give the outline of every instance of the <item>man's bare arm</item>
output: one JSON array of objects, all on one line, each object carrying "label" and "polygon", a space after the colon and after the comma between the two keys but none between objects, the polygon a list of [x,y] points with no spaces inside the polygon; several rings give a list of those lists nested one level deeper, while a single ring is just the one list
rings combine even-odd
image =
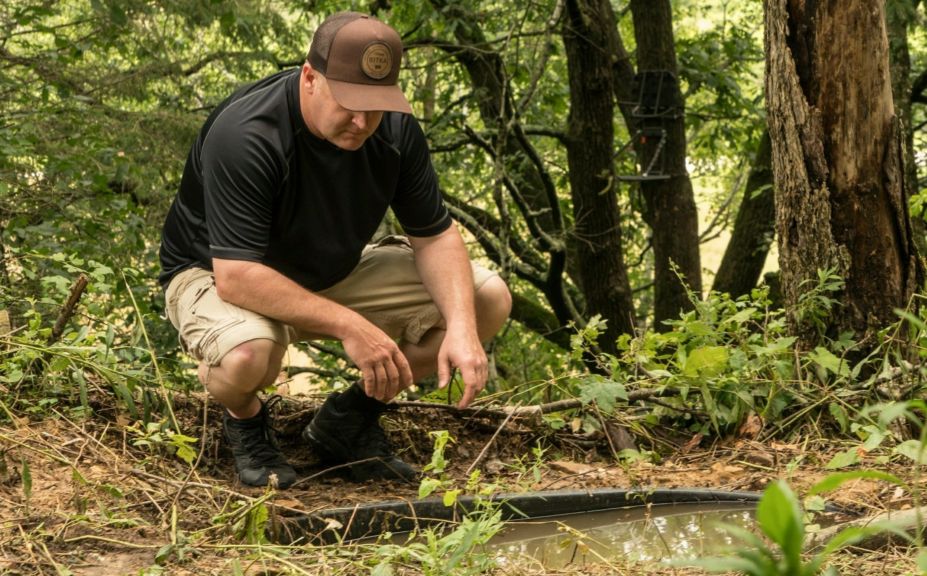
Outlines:
[{"label": "man's bare arm", "polygon": [[217,292],[222,299],[232,304],[293,326],[301,332],[341,340],[347,354],[363,373],[365,388],[368,395],[384,401],[388,400],[389,391],[412,385],[412,374],[408,362],[396,343],[381,330],[354,311],[310,291],[270,267],[255,262],[214,258],[213,263]]},{"label": "man's bare arm", "polygon": [[439,387],[445,387],[450,380],[454,368],[459,369],[466,389],[459,403],[461,407],[467,406],[484,387],[488,376],[488,363],[483,346],[479,339],[474,304],[473,276],[468,253],[457,228],[453,226],[435,237],[410,237],[415,256],[416,265],[423,282],[445,319],[447,331],[439,352],[437,362]]}]

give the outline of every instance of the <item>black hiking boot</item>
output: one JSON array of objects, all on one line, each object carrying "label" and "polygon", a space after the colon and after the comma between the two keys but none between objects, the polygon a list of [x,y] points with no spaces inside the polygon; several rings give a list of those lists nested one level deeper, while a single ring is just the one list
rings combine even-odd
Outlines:
[{"label": "black hiking boot", "polygon": [[358,384],[341,393],[332,393],[318,410],[312,421],[301,434],[320,454],[325,462],[336,464],[352,464],[348,467],[353,481],[360,482],[376,479],[390,479],[412,482],[419,475],[415,469],[395,456],[379,421],[379,417],[387,408],[387,404],[368,397]]},{"label": "black hiking boot", "polygon": [[285,489],[296,481],[296,472],[288,463],[278,447],[271,426],[271,419],[267,406],[262,401],[261,410],[257,415],[247,419],[236,419],[224,410],[223,424],[225,436],[232,450],[240,481],[244,484],[252,486],[266,486],[272,474],[276,475],[278,488]]}]

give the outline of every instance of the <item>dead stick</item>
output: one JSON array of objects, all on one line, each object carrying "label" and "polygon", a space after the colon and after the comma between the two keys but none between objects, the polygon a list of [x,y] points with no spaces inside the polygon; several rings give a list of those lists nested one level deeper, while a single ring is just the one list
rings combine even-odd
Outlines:
[{"label": "dead stick", "polygon": [[77,305],[88,283],[88,278],[85,274],[81,273],[70,288],[70,293],[66,302],[60,311],[51,333],[46,344],[54,344],[62,335],[68,322],[74,314]]},{"label": "dead stick", "polygon": [[478,466],[485,457],[490,447],[503,429],[513,416],[515,412],[510,412],[504,421],[499,426],[495,432],[472,463],[468,468],[465,474],[466,477],[469,477],[475,467]]},{"label": "dead stick", "polygon": [[[86,275],[81,273],[71,287],[69,297],[61,309],[47,341],[47,345],[52,345],[61,337],[68,322],[73,315],[78,302],[82,294],[88,283],[88,279]],[[51,350],[46,350],[42,356],[32,359],[26,371],[29,374],[41,379],[51,359],[52,355]]]},{"label": "dead stick", "polygon": [[[510,415],[519,416],[534,416],[584,407],[584,402],[578,398],[571,398],[538,405],[507,407],[498,409],[482,406],[460,408],[452,404],[448,404],[412,401],[398,401],[391,404],[398,407],[407,408],[426,408],[439,409],[467,415],[484,415],[501,417]],[[665,397],[678,396],[679,391],[670,389],[660,390],[642,389],[628,393],[628,402],[643,401],[659,397]]]}]

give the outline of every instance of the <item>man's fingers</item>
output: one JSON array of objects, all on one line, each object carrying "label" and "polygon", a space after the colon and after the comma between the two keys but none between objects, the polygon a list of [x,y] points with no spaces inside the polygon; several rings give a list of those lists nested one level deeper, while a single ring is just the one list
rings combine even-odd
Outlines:
[{"label": "man's fingers", "polygon": [[459,403],[458,407],[464,408],[468,406],[483,389],[485,386],[487,374],[485,370],[482,370],[478,367],[474,367],[460,372],[464,383],[464,391]]},{"label": "man's fingers", "polygon": [[375,383],[376,379],[375,374],[371,366],[366,368],[362,369],[362,374],[364,386],[364,391],[368,397],[374,397],[375,391]]},{"label": "man's fingers", "polygon": [[394,397],[401,390],[400,371],[393,357],[385,363],[385,369],[387,378],[385,394],[386,398],[383,400],[385,401]]},{"label": "man's fingers", "polygon": [[450,382],[453,372],[453,367],[448,359],[439,355],[437,365],[438,387],[441,389],[445,388]]},{"label": "man's fingers", "polygon": [[412,371],[408,361],[404,354],[401,351],[397,350],[393,357],[393,359],[398,370],[399,384],[399,388],[396,392],[398,392],[409,387],[414,383]]},{"label": "man's fingers", "polygon": [[374,397],[381,401],[385,401],[390,387],[388,372],[385,364],[381,363],[376,365],[374,371],[376,378]]}]

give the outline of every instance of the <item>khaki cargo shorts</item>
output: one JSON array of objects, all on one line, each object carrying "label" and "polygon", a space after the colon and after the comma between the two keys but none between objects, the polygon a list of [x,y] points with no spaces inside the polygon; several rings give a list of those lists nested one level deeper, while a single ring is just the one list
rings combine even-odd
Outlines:
[{"label": "khaki cargo shorts", "polygon": [[[444,320],[422,282],[415,267],[411,246],[404,237],[391,236],[365,249],[357,266],[344,280],[318,294],[356,311],[394,339],[415,343],[431,328],[443,326]],[[167,287],[165,295],[167,316],[179,333],[181,347],[191,356],[212,366],[218,365],[226,353],[242,343],[255,339],[269,339],[285,347],[290,341],[312,339],[311,335],[298,333],[293,327],[228,303],[218,297],[212,272],[201,268],[190,268],[176,275]],[[475,290],[479,288],[496,273],[472,262]]]}]

